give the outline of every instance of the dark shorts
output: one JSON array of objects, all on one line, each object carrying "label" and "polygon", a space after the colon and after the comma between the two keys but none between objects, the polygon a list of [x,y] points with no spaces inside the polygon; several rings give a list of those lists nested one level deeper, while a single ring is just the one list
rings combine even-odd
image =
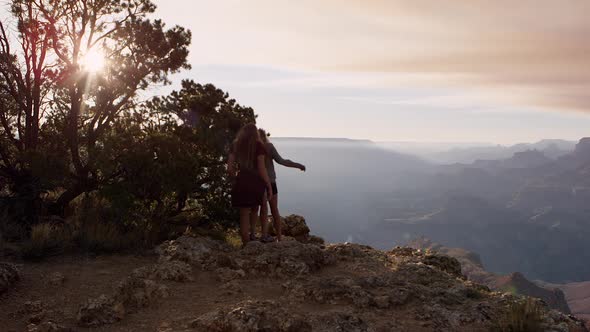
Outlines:
[{"label": "dark shorts", "polygon": [[252,208],[261,205],[263,200],[263,196],[266,190],[264,181],[254,173],[246,172],[240,172],[235,180],[231,193],[232,205],[233,207],[242,208]]}]

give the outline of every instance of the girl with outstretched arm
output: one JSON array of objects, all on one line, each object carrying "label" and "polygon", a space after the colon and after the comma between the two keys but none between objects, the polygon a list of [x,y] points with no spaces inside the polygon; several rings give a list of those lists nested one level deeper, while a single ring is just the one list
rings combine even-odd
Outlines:
[{"label": "girl with outstretched arm", "polygon": [[[265,192],[260,212],[260,218],[262,229],[262,242],[271,242],[275,239],[268,235],[268,224],[267,220],[268,212],[268,206],[267,201],[270,205],[271,212],[273,219],[273,223],[277,238],[281,242],[282,236],[281,216],[278,207],[278,189],[276,181],[276,174],[274,166],[274,162],[286,167],[295,168],[305,171],[306,167],[301,164],[281,157],[274,145],[268,140],[268,136],[264,129],[259,129],[259,136],[262,142],[264,143],[266,151],[265,163],[267,172],[271,183],[271,188]],[[252,227],[251,232],[255,229]]]}]

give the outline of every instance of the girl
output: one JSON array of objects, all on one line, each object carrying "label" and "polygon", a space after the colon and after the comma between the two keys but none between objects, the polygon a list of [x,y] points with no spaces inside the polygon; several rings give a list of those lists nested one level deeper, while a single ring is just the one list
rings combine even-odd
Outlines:
[{"label": "girl", "polygon": [[250,232],[249,226],[255,223],[257,215],[258,206],[262,204],[265,191],[272,193],[271,183],[265,165],[266,148],[260,139],[256,125],[252,123],[244,126],[239,132],[236,139],[233,144],[228,161],[228,171],[231,177],[236,176],[232,192],[232,206],[238,208],[240,212],[240,234],[244,245],[250,240],[249,236]]},{"label": "girl", "polygon": [[[276,175],[273,161],[275,161],[279,164],[288,167],[301,169],[299,170],[303,171],[307,170],[305,166],[287,159],[283,159],[278,152],[273,144],[268,140],[268,136],[264,129],[259,129],[259,136],[261,140],[265,145],[266,153],[265,164],[266,162],[266,168],[271,184],[271,190],[266,191],[260,213],[260,217],[262,229],[262,242],[271,242],[275,240],[272,237],[268,235],[268,224],[267,220],[268,212],[268,207],[267,202],[269,202],[273,219],[274,228],[277,236],[277,240],[280,241],[282,236],[281,217],[278,208],[278,190],[276,182]],[[252,226],[251,232],[254,228]]]}]

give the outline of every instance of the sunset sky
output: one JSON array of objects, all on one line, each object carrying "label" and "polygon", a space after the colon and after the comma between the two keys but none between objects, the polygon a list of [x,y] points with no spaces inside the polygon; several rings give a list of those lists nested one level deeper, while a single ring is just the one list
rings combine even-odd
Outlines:
[{"label": "sunset sky", "polygon": [[590,0],[468,0],[175,0],[155,0],[159,7],[157,15],[170,25],[178,24],[193,30],[191,61],[193,69],[174,78],[192,78],[202,83],[210,82],[227,91],[241,103],[253,107],[259,115],[259,123],[276,136],[336,137],[361,138],[383,141],[423,141],[512,143],[550,138],[578,139],[590,133]]}]

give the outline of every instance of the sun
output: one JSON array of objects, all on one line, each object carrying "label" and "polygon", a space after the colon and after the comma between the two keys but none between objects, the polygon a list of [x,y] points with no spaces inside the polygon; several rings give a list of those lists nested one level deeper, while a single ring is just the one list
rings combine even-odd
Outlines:
[{"label": "sun", "polygon": [[82,69],[88,72],[92,73],[96,73],[100,72],[104,69],[106,64],[106,60],[104,55],[99,49],[93,48],[87,53],[82,57],[81,62]]}]

